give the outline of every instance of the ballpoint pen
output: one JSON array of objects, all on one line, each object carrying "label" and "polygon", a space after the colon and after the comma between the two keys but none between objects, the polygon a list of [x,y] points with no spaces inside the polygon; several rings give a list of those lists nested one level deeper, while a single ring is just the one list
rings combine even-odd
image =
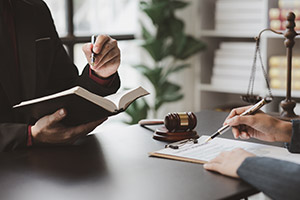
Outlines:
[{"label": "ballpoint pen", "polygon": [[[272,99],[271,97],[267,98],[269,97],[265,98],[264,98],[254,105],[245,111],[241,114],[238,116],[242,116],[254,114],[257,111],[263,106],[268,103],[272,101]],[[226,131],[231,127],[227,124],[228,125],[225,125],[219,129],[208,138],[206,140],[204,143],[206,143],[216,137],[223,134]]]},{"label": "ballpoint pen", "polygon": [[[93,50],[92,49],[91,60],[91,65],[94,66],[95,62],[95,54]],[[94,46],[96,40],[96,36],[94,35],[92,35],[91,38],[91,42]]]}]

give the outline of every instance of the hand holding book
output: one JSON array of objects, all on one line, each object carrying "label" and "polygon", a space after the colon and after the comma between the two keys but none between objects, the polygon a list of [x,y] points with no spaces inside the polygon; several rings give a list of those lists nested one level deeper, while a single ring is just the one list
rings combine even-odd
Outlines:
[{"label": "hand holding book", "polygon": [[78,86],[68,90],[51,95],[23,102],[13,107],[16,113],[20,113],[26,115],[36,121],[42,117],[53,113],[62,108],[66,109],[67,115],[62,121],[63,124],[71,126],[74,126],[87,123],[114,115],[115,115],[125,110],[132,102],[141,97],[150,94],[144,88],[140,87],[130,90],[121,92],[111,95],[105,97],[99,96],[84,89]]},{"label": "hand holding book", "polygon": [[33,139],[34,143],[62,144],[71,143],[75,142],[79,137],[84,136],[93,130],[99,125],[104,122],[107,118],[102,119],[91,122],[73,127],[65,126],[60,123],[67,115],[66,111],[64,109],[60,109],[54,113],[43,117],[36,122],[34,126],[31,127],[31,132]]},{"label": "hand holding book", "polygon": [[92,93],[78,86],[68,90],[51,95],[23,102],[13,107],[14,111],[20,114],[26,115],[36,121],[35,125],[31,127],[32,136],[35,142],[48,143],[67,143],[74,142],[78,137],[83,136],[90,132],[110,116],[115,115],[123,111],[136,99],[149,94],[146,90],[140,87],[130,90],[117,93],[106,97],[102,97]]}]

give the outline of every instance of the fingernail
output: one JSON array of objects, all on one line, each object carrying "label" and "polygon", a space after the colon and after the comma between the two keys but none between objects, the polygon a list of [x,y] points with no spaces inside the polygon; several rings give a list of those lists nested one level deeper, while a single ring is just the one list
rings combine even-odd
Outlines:
[{"label": "fingernail", "polygon": [[208,164],[204,164],[203,167],[206,168],[208,167]]},{"label": "fingernail", "polygon": [[63,115],[64,117],[65,113],[64,109],[60,109],[59,113],[62,117]]},{"label": "fingernail", "polygon": [[98,46],[94,46],[93,50],[95,53],[99,53],[99,47]]}]

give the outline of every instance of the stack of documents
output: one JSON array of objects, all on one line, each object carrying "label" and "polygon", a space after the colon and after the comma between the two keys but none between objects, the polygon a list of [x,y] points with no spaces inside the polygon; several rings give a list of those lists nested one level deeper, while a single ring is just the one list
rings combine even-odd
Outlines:
[{"label": "stack of documents", "polygon": [[[256,46],[255,42],[221,42],[219,48],[215,52],[212,75],[211,80],[211,84],[217,87],[224,88],[236,88],[237,86],[240,88],[244,88],[244,92],[248,87],[249,81],[252,70],[253,63],[255,50]],[[257,64],[255,76],[255,84],[256,90],[264,86],[264,79],[263,74],[259,60],[255,63]]]},{"label": "stack of documents", "polygon": [[216,1],[215,16],[215,29],[219,31],[234,32],[245,32],[253,34],[257,34],[260,30],[264,28],[264,18],[265,20],[264,11],[264,1],[262,0],[218,0]]}]

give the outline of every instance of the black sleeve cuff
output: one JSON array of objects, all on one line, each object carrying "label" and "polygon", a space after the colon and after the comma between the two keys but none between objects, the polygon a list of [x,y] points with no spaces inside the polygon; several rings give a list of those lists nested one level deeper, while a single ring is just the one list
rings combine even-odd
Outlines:
[{"label": "black sleeve cuff", "polygon": [[288,149],[291,153],[300,153],[300,120],[292,120],[292,135],[290,144],[287,145]]}]

